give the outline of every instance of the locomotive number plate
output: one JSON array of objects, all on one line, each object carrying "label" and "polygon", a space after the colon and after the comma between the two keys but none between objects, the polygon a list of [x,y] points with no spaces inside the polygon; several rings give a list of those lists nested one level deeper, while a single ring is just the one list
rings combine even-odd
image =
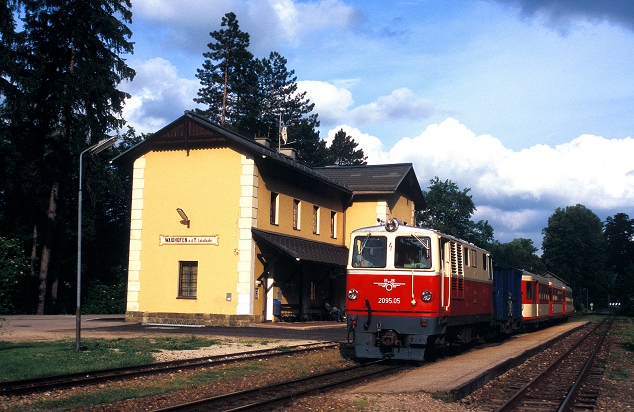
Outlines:
[{"label": "locomotive number plate", "polygon": [[387,297],[379,297],[378,299],[378,303],[381,304],[400,304],[400,298],[396,297],[397,298]]}]

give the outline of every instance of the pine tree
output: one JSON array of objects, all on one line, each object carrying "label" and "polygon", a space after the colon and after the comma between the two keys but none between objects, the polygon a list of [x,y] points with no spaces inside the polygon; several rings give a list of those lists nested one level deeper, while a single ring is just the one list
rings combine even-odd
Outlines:
[{"label": "pine tree", "polygon": [[[106,132],[120,128],[124,122],[121,116],[124,100],[130,96],[116,88],[121,81],[133,78],[134,72],[118,54],[132,52],[131,32],[125,24],[131,22],[130,0],[24,0],[16,3],[23,20],[22,31],[18,34],[23,41],[14,56],[16,65],[22,70],[11,74],[9,81],[15,92],[6,94],[2,104],[3,128],[10,131],[12,147],[26,173],[30,173],[27,187],[11,191],[12,200],[17,199],[23,209],[8,211],[21,217],[13,229],[22,237],[31,232],[33,241],[42,244],[39,261],[39,298],[37,313],[43,313],[46,305],[46,294],[49,287],[52,301],[57,297],[58,274],[71,272],[62,270],[63,260],[61,256],[67,253],[67,231],[71,231],[76,215],[72,196],[77,167],[77,155],[85,148],[103,138]],[[55,279],[49,280],[50,268],[54,268]],[[33,263],[39,250],[33,247],[32,258]]]},{"label": "pine tree", "polygon": [[240,123],[244,116],[252,111],[252,103],[250,99],[257,89],[257,78],[254,70],[253,55],[247,50],[249,45],[249,34],[240,30],[238,21],[234,12],[229,12],[222,18],[221,27],[227,28],[210,32],[213,41],[208,44],[210,51],[204,53],[205,60],[202,69],[198,69],[196,75],[202,86],[197,93],[199,97],[194,99],[195,102],[206,105],[208,109],[196,111],[217,123],[240,130]]},{"label": "pine tree", "polygon": [[367,157],[364,154],[362,149],[357,149],[358,143],[341,128],[335,135],[329,149],[328,147],[327,161],[329,165],[337,165],[342,166],[366,164]]},{"label": "pine tree", "polygon": [[[275,148],[280,144],[297,149],[297,159],[314,166],[326,165],[326,152],[325,143],[319,136],[317,129],[319,125],[318,115],[313,113],[314,105],[306,97],[306,92],[298,92],[297,79],[294,70],[288,70],[286,59],[277,52],[271,52],[268,58],[257,59],[248,51],[249,41],[249,34],[241,31],[235,13],[227,13],[222,20],[221,27],[227,28],[211,32],[212,42],[208,44],[210,51],[204,54],[205,59],[202,69],[197,70],[197,77],[201,83],[201,87],[194,101],[205,105],[206,109],[197,109],[196,112],[219,124],[230,128],[248,137],[268,137]],[[286,143],[280,137],[280,120],[286,127]]]}]

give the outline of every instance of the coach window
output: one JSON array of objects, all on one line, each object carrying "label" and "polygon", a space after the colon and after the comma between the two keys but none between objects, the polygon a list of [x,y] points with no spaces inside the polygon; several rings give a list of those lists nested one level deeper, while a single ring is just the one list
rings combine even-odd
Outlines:
[{"label": "coach window", "polygon": [[471,266],[475,268],[477,268],[477,251],[475,250],[471,250]]},{"label": "coach window", "polygon": [[533,283],[531,282],[526,282],[526,298],[528,301],[532,301],[533,299]]},{"label": "coach window", "polygon": [[353,243],[353,248],[352,267],[378,267],[382,268],[386,266],[386,237],[382,236],[371,236],[369,233],[366,235],[355,236]]},{"label": "coach window", "polygon": [[178,298],[184,298],[195,299],[197,294],[197,281],[198,261],[179,261],[179,279]]},{"label": "coach window", "polygon": [[395,260],[394,264],[396,268],[403,268],[430,269],[430,247],[431,243],[430,238],[426,237],[402,236],[396,237],[395,246]]},{"label": "coach window", "polygon": [[469,265],[469,249],[466,247],[464,247],[463,255],[464,257],[464,267],[468,267]]}]

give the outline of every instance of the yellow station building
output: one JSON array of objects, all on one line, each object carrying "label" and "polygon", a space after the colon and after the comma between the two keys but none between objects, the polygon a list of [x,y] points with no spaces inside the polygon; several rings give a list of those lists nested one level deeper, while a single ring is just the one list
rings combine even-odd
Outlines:
[{"label": "yellow station building", "polygon": [[139,322],[169,324],[233,325],[289,319],[304,320],[324,317],[323,308],[325,300],[340,308],[345,302],[345,270],[348,254],[347,241],[352,230],[392,218],[414,225],[414,211],[425,208],[421,189],[411,164],[374,165],[314,168],[294,159],[293,151],[278,151],[268,147],[267,140],[246,138],[190,112],[186,114],[119,156],[116,161],[131,164],[133,173],[126,320]]}]

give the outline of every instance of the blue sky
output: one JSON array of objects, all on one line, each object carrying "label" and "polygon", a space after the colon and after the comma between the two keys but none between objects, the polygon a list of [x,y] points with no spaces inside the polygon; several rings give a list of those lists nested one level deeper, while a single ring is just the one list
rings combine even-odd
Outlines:
[{"label": "blue sky", "polygon": [[200,86],[194,74],[202,65],[211,31],[219,29],[222,15],[233,10],[243,30],[251,34],[251,52],[261,58],[276,50],[288,60],[287,68],[295,70],[299,87],[307,92],[321,121],[321,136],[326,139],[342,128],[358,142],[368,156],[369,163],[412,162],[423,189],[434,176],[455,181],[462,189],[469,186],[478,210],[474,218],[487,220],[494,226],[496,239],[505,242],[517,237],[531,238],[541,247],[541,231],[556,208],[583,203],[602,219],[621,211],[634,217],[634,139],[634,23],[634,3],[619,1],[582,2],[575,0],[412,0],[408,1],[280,0],[134,0],[132,33],[136,52],[126,60],[138,72],[134,81],[121,86],[132,95],[126,106],[125,117],[138,132],[153,132],[196,106],[193,100]]}]

